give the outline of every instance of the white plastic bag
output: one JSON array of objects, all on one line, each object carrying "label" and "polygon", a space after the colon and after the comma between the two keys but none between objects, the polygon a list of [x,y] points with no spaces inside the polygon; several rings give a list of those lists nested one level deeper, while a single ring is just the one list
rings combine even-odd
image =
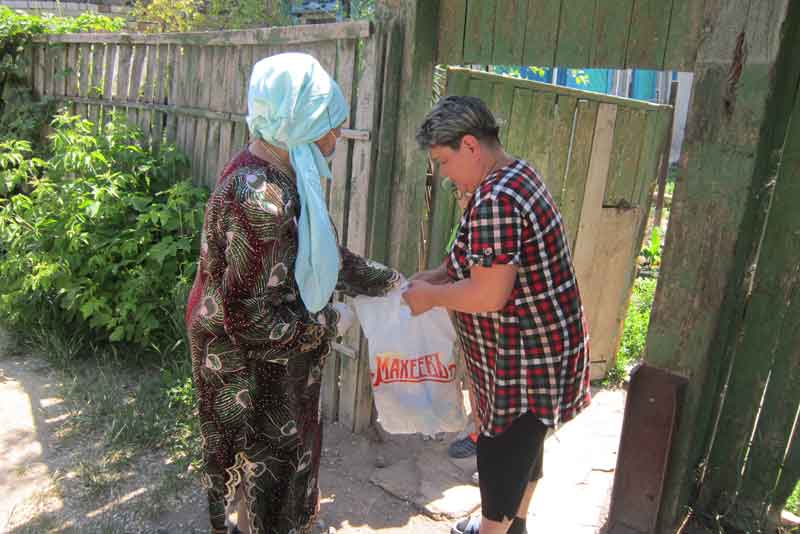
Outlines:
[{"label": "white plastic bag", "polygon": [[371,380],[379,421],[386,431],[392,433],[420,433],[431,435],[441,432],[458,432],[464,429],[465,415],[461,393],[456,383],[456,366],[453,349],[456,335],[447,311],[438,307],[414,318],[402,299],[402,288],[397,288],[384,297],[356,297],[353,302],[360,323],[368,340]]}]

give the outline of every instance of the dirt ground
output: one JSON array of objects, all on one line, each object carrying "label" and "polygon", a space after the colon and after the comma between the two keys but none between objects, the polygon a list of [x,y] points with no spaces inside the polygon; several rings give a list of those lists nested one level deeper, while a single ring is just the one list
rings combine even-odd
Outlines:
[{"label": "dirt ground", "polygon": [[[157,451],[127,460],[114,481],[100,480],[104,471],[96,463],[101,454],[91,439],[63,439],[59,429],[73,414],[65,409],[56,374],[41,360],[0,347],[0,474],[0,531],[14,534],[55,532],[108,533],[187,533],[207,531],[205,500],[194,472],[181,484],[171,482],[166,457]],[[453,434],[438,440],[426,440],[418,436],[354,435],[336,423],[326,426],[320,481],[323,494],[318,525],[319,533],[449,533],[454,518],[479,506],[478,489],[470,483],[475,458],[452,462],[445,453]],[[623,391],[598,391],[591,409],[547,440],[545,450],[545,476],[534,499],[528,522],[530,532],[596,533],[603,525],[608,504],[624,403]]]}]

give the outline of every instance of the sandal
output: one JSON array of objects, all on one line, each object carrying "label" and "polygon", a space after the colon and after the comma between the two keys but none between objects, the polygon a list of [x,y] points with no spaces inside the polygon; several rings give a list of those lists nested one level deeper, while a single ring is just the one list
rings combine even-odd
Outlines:
[{"label": "sandal", "polygon": [[477,452],[477,434],[473,439],[473,434],[469,434],[461,439],[455,441],[450,444],[448,451],[448,455],[453,458],[459,458],[457,459],[466,458],[475,455]]},{"label": "sandal", "polygon": [[451,528],[451,534],[479,534],[479,530],[481,519],[480,515],[474,516],[463,519],[457,523],[454,527]]}]

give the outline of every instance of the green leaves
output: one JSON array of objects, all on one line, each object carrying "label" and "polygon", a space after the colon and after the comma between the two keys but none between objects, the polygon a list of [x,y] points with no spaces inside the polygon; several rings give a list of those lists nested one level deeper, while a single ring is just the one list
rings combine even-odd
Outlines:
[{"label": "green leaves", "polygon": [[140,132],[127,126],[121,117],[112,116],[99,135],[92,123],[63,113],[54,119],[49,158],[45,161],[30,157],[30,147],[19,141],[0,142],[0,177],[8,169],[34,168],[40,175],[29,181],[31,192],[13,194],[0,208],[0,316],[21,326],[36,324],[42,317],[71,318],[79,332],[87,338],[129,343],[141,347],[173,347],[180,338],[175,329],[176,289],[183,289],[193,277],[196,266],[198,239],[207,192],[185,181],[175,182],[174,175],[184,160],[168,145],[157,156],[139,147]]}]

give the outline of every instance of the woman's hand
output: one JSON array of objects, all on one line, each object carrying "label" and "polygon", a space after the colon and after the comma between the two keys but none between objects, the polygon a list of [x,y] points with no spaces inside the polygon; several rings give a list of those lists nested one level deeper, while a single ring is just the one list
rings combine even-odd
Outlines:
[{"label": "woman's hand", "polygon": [[419,280],[429,283],[429,284],[440,285],[450,282],[445,264],[442,265],[434,269],[419,272],[412,276],[410,281]]},{"label": "woman's hand", "polygon": [[412,279],[403,293],[402,296],[404,300],[408,305],[413,315],[418,315],[424,313],[434,307],[433,295],[435,288],[433,284],[419,279]]}]

